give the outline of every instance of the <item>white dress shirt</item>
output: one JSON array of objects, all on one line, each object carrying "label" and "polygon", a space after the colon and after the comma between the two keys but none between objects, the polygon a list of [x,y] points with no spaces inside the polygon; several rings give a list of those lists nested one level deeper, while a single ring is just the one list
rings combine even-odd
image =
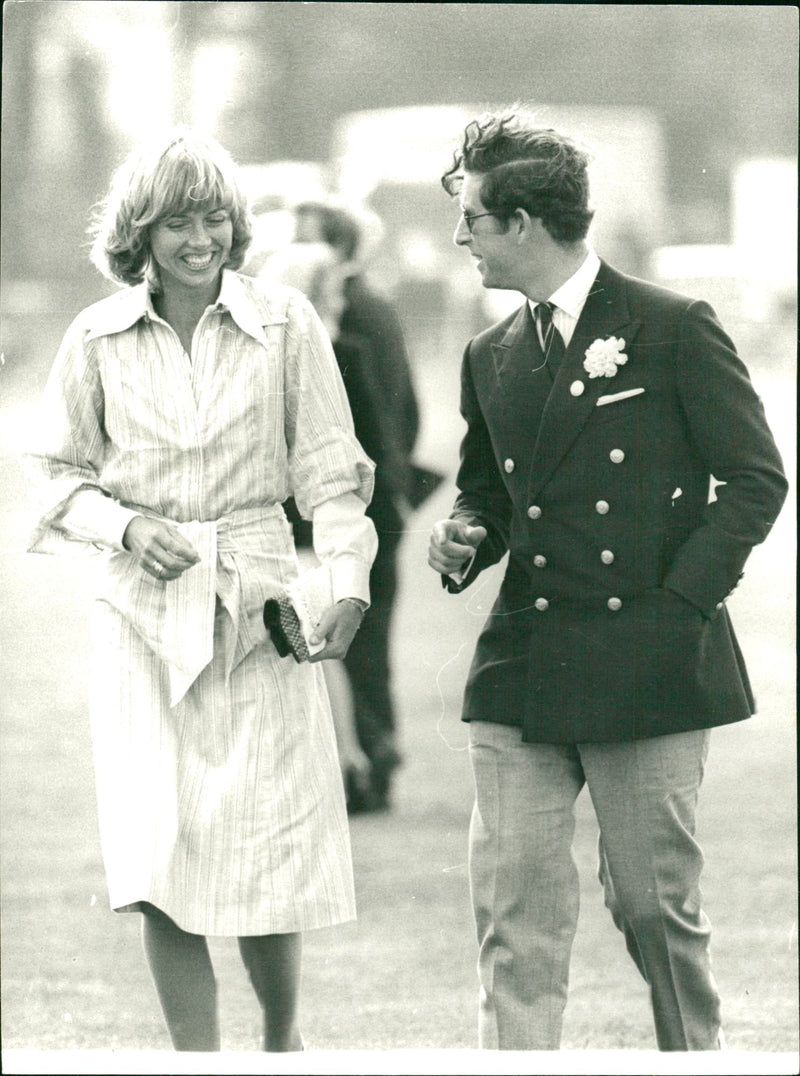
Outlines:
[{"label": "white dress shirt", "polygon": [[[553,324],[560,333],[564,341],[565,347],[568,347],[589,293],[596,278],[600,265],[600,260],[595,251],[590,248],[583,263],[573,275],[553,292],[548,301],[554,305]],[[539,302],[528,300],[533,315]],[[544,342],[540,335],[540,342],[544,347]],[[536,321],[538,333],[540,327]]]}]

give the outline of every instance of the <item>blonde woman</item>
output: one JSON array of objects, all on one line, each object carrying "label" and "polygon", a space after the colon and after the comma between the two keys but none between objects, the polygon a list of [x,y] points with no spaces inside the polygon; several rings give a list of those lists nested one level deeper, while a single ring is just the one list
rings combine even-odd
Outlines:
[{"label": "blonde woman", "polygon": [[[373,466],[354,437],[351,415],[327,334],[309,302],[293,288],[261,286],[234,271],[243,264],[252,230],[236,167],[220,145],[184,128],[134,151],[115,177],[95,230],[94,263],[124,289],[81,312],[66,334],[49,380],[27,461],[39,508],[30,550],[51,553],[78,541],[99,552],[90,701],[101,838],[112,909],[142,912],[144,948],[173,1045],[178,1050],[219,1050],[216,984],[205,937],[235,936],[264,1014],[263,1047],[275,1051],[300,1049],[298,1002],[302,931],[353,919],[355,912],[347,819],[328,699],[319,661],[344,657],[369,601],[368,579],[377,544],[373,525],[363,514],[371,495]],[[316,555],[331,568],[332,602],[315,629],[323,647],[308,663],[280,657],[263,624],[264,601],[298,574],[298,561],[282,504],[290,494],[313,524]]]}]

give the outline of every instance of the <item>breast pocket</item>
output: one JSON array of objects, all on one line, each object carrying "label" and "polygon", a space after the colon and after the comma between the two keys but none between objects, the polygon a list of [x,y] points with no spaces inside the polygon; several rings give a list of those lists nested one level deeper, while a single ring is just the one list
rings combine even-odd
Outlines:
[{"label": "breast pocket", "polygon": [[653,392],[641,387],[626,390],[619,390],[615,392],[604,392],[598,399],[590,417],[591,425],[598,428],[610,426],[626,427],[638,425],[645,415],[651,413],[655,398]]}]

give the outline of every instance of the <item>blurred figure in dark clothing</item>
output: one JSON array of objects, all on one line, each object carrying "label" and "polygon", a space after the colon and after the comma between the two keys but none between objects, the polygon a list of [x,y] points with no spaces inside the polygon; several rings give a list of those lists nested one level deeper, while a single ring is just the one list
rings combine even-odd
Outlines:
[{"label": "blurred figure in dark clothing", "polygon": [[331,337],[351,407],[357,438],[376,465],[374,497],[368,510],[379,535],[379,550],[371,572],[371,607],[345,661],[351,683],[356,729],[360,746],[371,762],[369,787],[347,780],[348,809],[353,813],[388,808],[392,772],[401,762],[396,740],[396,719],[392,691],[389,647],[392,614],[397,590],[397,553],[411,505],[418,502],[411,458],[419,427],[419,412],[401,326],[392,304],[369,287],[362,268],[381,232],[377,218],[326,201],[307,201],[295,207],[296,243],[325,243],[336,255],[342,276],[343,308]]}]

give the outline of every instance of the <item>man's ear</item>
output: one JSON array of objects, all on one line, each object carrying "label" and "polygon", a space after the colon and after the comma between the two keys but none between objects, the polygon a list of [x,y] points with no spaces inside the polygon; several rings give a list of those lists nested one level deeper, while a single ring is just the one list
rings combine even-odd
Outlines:
[{"label": "man's ear", "polygon": [[510,219],[510,227],[515,229],[519,241],[521,242],[533,238],[538,226],[542,226],[539,218],[532,217],[524,208],[517,208]]}]

